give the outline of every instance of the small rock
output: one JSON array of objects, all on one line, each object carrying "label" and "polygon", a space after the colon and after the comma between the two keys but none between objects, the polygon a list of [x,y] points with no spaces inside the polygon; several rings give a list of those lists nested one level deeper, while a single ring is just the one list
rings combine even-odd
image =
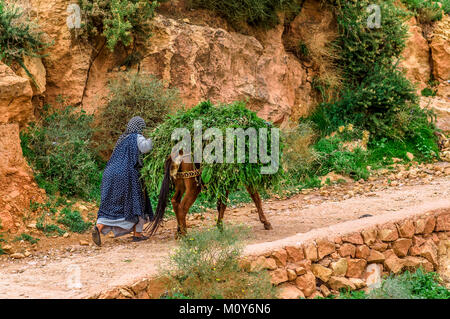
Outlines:
[{"label": "small rock", "polygon": [[79,242],[81,246],[88,246],[89,244],[89,242],[84,240],[80,240],[80,242]]},{"label": "small rock", "polygon": [[13,253],[12,246],[10,245],[6,245],[2,247],[2,248],[5,253],[9,254]]},{"label": "small rock", "polygon": [[26,257],[24,254],[20,253],[14,253],[10,255],[11,258],[18,259],[22,259]]},{"label": "small rock", "polygon": [[133,298],[133,295],[127,290],[123,288],[122,288],[120,289],[119,290],[120,294],[125,297],[128,298]]},{"label": "small rock", "polygon": [[329,279],[328,283],[331,289],[339,291],[341,289],[348,289],[355,290],[356,288],[354,284],[348,279],[344,277],[339,277],[333,276]]},{"label": "small rock", "polygon": [[414,159],[414,155],[412,153],[408,152],[407,151],[406,156],[409,160],[410,161],[412,161]]}]

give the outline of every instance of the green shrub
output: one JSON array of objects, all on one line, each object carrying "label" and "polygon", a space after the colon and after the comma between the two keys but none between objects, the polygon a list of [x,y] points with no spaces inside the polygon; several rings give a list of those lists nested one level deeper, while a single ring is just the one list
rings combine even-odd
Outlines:
[{"label": "green shrub", "polygon": [[20,241],[22,240],[30,242],[31,244],[35,244],[36,243],[40,240],[39,238],[35,238],[28,234],[24,233],[23,232],[20,236],[16,236],[14,240],[15,241]]},{"label": "green shrub", "polygon": [[47,237],[55,235],[60,236],[62,236],[65,232],[65,231],[56,225],[51,223],[46,219],[47,215],[45,212],[37,219],[36,224],[36,228],[44,233]]},{"label": "green shrub", "polygon": [[301,1],[295,0],[225,0],[221,1],[209,0],[190,0],[190,8],[196,8],[207,9],[212,11],[224,18],[234,27],[237,29],[241,28],[243,24],[248,24],[254,26],[259,26],[269,28],[273,27],[279,23],[277,11],[283,11],[289,15],[294,15],[299,12],[301,5]]},{"label": "green shrub", "polygon": [[24,56],[33,57],[41,57],[40,52],[50,45],[42,39],[42,32],[39,31],[37,25],[29,20],[24,14],[23,10],[19,7],[13,4],[7,4],[4,0],[0,0],[0,60],[8,65],[14,63],[18,63],[26,72],[31,78],[33,78],[29,71],[24,64]]},{"label": "green shrub", "polygon": [[442,8],[445,14],[449,15],[450,13],[450,0],[440,0],[442,1],[438,1],[442,3]]},{"label": "green shrub", "polygon": [[440,282],[438,273],[430,272],[426,273],[420,267],[414,274],[407,271],[400,275],[394,276],[392,275],[382,281],[381,287],[371,289],[369,293],[365,293],[362,291],[342,291],[340,297],[342,299],[450,299],[450,291]]},{"label": "green shrub", "polygon": [[377,67],[374,71],[361,81],[360,85],[353,89],[348,89],[342,93],[341,98],[333,103],[322,103],[315,111],[310,118],[324,134],[329,134],[334,131],[340,126],[351,123],[362,129],[368,130],[375,139],[384,138],[405,140],[409,138],[416,139],[419,135],[423,138],[434,140],[432,132],[435,126],[428,121],[434,115],[421,109],[417,104],[418,100],[414,88],[409,81],[405,78],[403,73],[394,67],[388,69]]},{"label": "green shrub", "polygon": [[222,232],[216,228],[191,232],[180,240],[179,247],[170,256],[166,267],[161,271],[163,276],[168,279],[168,298],[207,298],[218,299],[241,298],[274,298],[275,291],[266,272],[247,273],[238,265],[243,246],[242,240],[248,236],[249,231],[243,226],[234,226],[224,225]]},{"label": "green shrub", "polygon": [[315,171],[318,176],[323,176],[333,171],[342,174],[347,175],[355,179],[367,179],[369,175],[367,168],[366,169],[368,153],[360,148],[356,148],[352,151],[347,150],[343,147],[342,140],[337,137],[332,137],[328,138],[322,138],[314,145],[314,149],[316,150],[318,158],[318,166]]},{"label": "green shrub", "polygon": [[97,199],[100,195],[101,171],[100,163],[96,159],[96,152],[91,140],[93,132],[91,125],[93,117],[82,111],[76,112],[74,107],[65,107],[64,109],[51,111],[48,107],[42,114],[43,118],[37,123],[32,123],[27,130],[21,132],[21,144],[24,155],[34,170],[37,183],[50,194],[58,193],[68,196],[78,196],[84,199]]},{"label": "green shrub", "polygon": [[83,218],[79,212],[77,211],[72,211],[70,208],[66,207],[61,210],[57,222],[60,223],[65,226],[71,231],[73,232],[82,233],[86,231],[92,226],[92,222],[85,222]]},{"label": "green shrub", "polygon": [[[372,72],[375,66],[384,67],[388,67],[394,63],[405,47],[405,41],[407,37],[407,26],[403,23],[408,16],[408,14],[396,6],[392,0],[381,1],[363,0],[358,1],[332,0],[337,18],[339,33],[340,35],[337,40],[337,45],[340,49],[340,54],[339,65],[341,66],[344,76],[349,83],[356,85],[369,74]],[[369,28],[367,22],[370,13],[365,10],[371,4],[376,4],[380,6],[381,14],[381,23],[380,28]]]},{"label": "green shrub", "polygon": [[411,12],[412,11],[418,19],[420,23],[430,23],[442,19],[442,10],[444,9],[445,11],[445,6],[441,9],[436,1],[426,0],[401,0]]},{"label": "green shrub", "polygon": [[129,72],[121,75],[117,78],[109,83],[110,94],[107,106],[103,110],[100,116],[101,129],[104,151],[111,153],[119,136],[124,132],[129,119],[135,116],[141,116],[145,121],[148,129],[152,129],[164,120],[167,114],[182,106],[182,102],[177,89],[165,88],[164,83],[152,75],[138,74],[133,72]]},{"label": "green shrub", "polygon": [[[255,112],[248,110],[243,102],[236,102],[232,104],[214,106],[208,101],[201,103],[195,107],[188,110],[179,110],[175,115],[171,116],[150,133],[155,146],[151,153],[144,158],[144,166],[141,172],[146,183],[150,194],[159,194],[159,188],[163,177],[165,160],[171,153],[176,143],[171,140],[172,132],[178,128],[185,128],[189,130],[191,136],[194,137],[194,120],[202,120],[202,130],[209,128],[216,128],[222,131],[224,154],[226,149],[226,128],[240,128],[244,130],[251,128],[257,129],[266,128],[268,133],[267,142],[267,150],[270,157],[271,151],[271,130],[272,124],[258,117]],[[259,189],[265,189],[276,183],[281,174],[281,168],[274,174],[261,174],[261,168],[267,166],[259,160],[255,163],[249,163],[249,139],[245,138],[245,163],[237,163],[237,152],[235,147],[234,163],[226,163],[225,153],[223,163],[208,163],[203,161],[201,178],[205,185],[203,193],[207,200],[215,202],[219,199],[226,200],[226,191],[233,192],[243,189],[247,186]],[[280,156],[283,148],[283,142],[280,141]],[[195,150],[192,145],[192,153],[195,157]],[[234,137],[235,146],[238,138]],[[203,141],[204,147],[208,141]]]},{"label": "green shrub", "polygon": [[150,34],[149,20],[154,17],[155,11],[159,4],[158,1],[134,0],[113,0],[109,1],[97,0],[79,0],[79,4],[82,12],[83,19],[82,30],[85,32],[80,35],[88,39],[92,39],[99,35],[106,37],[107,42],[107,46],[112,52],[119,43],[125,46],[131,45],[134,41],[148,38]]},{"label": "green shrub", "polygon": [[421,95],[427,97],[433,96],[436,96],[436,90],[434,90],[428,87],[427,87],[423,89],[422,88]]}]

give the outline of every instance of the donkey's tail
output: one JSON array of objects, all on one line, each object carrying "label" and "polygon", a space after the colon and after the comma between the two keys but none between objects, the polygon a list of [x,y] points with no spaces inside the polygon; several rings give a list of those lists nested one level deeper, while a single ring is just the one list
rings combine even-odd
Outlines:
[{"label": "donkey's tail", "polygon": [[161,224],[163,220],[164,215],[167,205],[170,188],[170,171],[172,162],[171,155],[165,160],[164,176],[160,190],[155,216],[153,222],[148,225],[145,229],[145,232],[151,237],[157,230]]}]

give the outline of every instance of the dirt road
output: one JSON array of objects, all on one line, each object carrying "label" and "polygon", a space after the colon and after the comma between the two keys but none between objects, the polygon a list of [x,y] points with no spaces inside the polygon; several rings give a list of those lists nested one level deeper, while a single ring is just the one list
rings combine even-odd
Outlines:
[{"label": "dirt road", "polygon": [[[169,219],[155,237],[148,241],[139,243],[131,243],[129,238],[114,239],[105,237],[103,247],[73,245],[54,249],[32,257],[16,260],[5,258],[0,263],[0,298],[77,298],[90,296],[118,285],[129,284],[141,278],[158,273],[158,266],[167,256],[176,243],[173,236],[176,225],[174,219]],[[259,221],[252,205],[226,210],[225,222],[243,222],[253,229],[253,237],[248,244],[270,242],[314,229],[356,219],[366,214],[375,215],[390,213],[407,208],[411,209],[426,204],[431,210],[436,202],[450,205],[450,176],[446,175],[405,181],[392,186],[386,186],[386,179],[367,183],[352,183],[348,185],[337,185],[305,194],[298,195],[286,200],[269,200],[264,202],[264,209],[274,229],[270,231],[265,231]],[[190,216],[189,223],[193,228],[214,225],[215,212],[211,211]],[[71,283],[75,283],[78,275],[82,286],[78,288],[70,287]]]}]

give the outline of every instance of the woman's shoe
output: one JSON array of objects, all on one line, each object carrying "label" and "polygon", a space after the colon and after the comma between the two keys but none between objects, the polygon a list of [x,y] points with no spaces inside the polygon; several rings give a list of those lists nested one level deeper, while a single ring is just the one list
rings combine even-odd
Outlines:
[{"label": "woman's shoe", "polygon": [[92,239],[94,243],[98,246],[101,246],[101,239],[99,230],[98,230],[97,226],[94,226],[91,233],[92,235]]},{"label": "woman's shoe", "polygon": [[143,235],[141,236],[133,236],[132,239],[133,242],[138,242],[143,241],[149,239],[149,237]]}]

